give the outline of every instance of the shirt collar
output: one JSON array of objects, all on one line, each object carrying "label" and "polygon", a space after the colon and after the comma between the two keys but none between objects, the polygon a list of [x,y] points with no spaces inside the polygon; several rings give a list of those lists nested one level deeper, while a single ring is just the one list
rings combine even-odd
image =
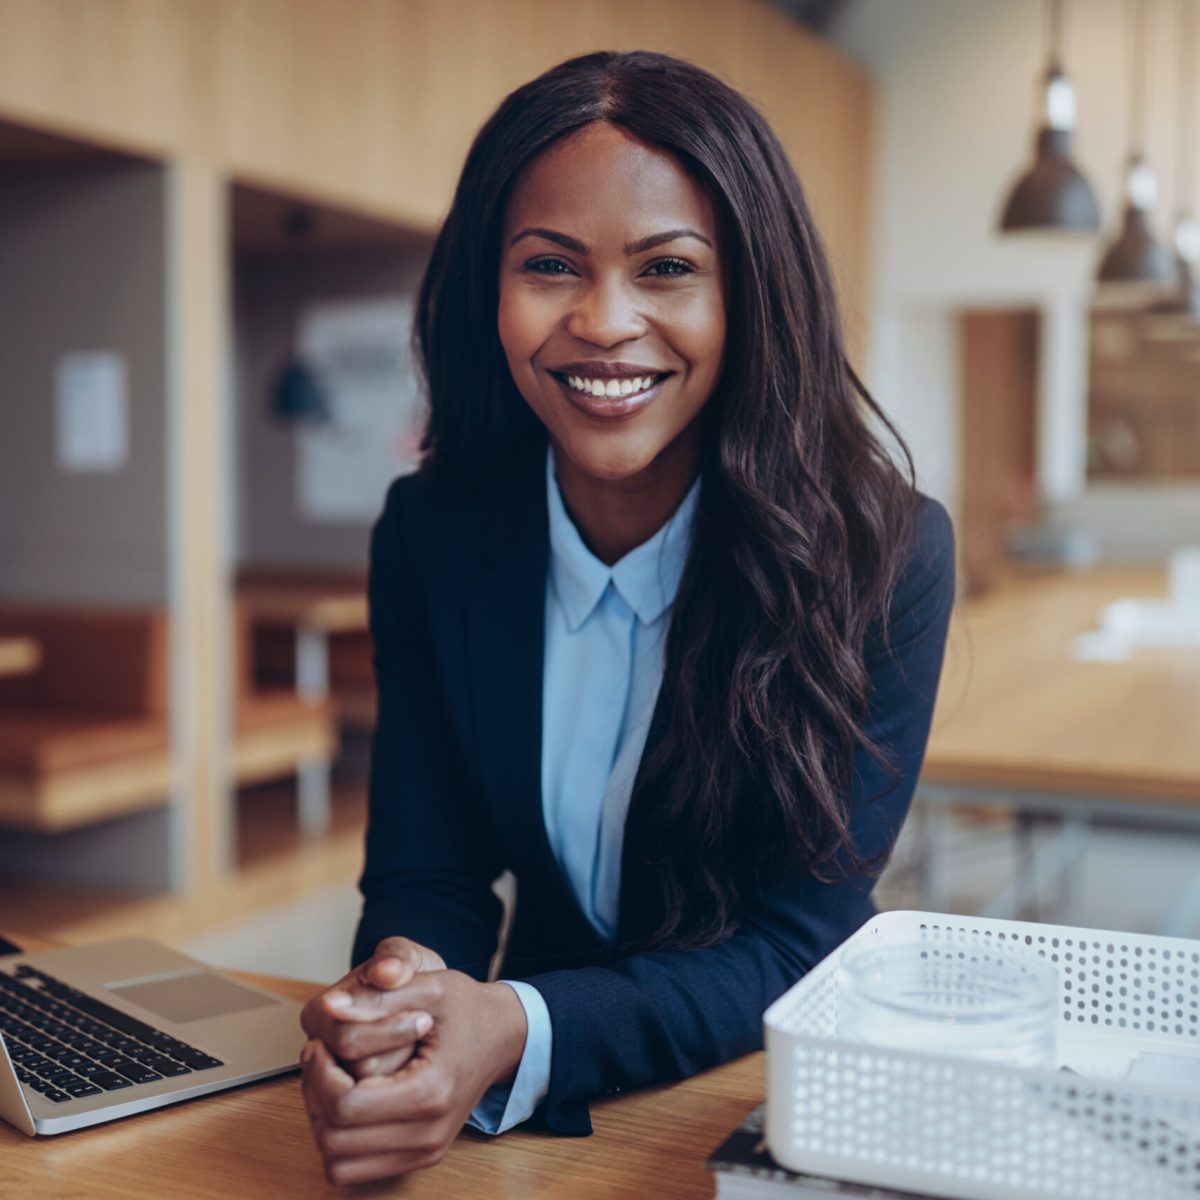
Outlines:
[{"label": "shirt collar", "polygon": [[698,477],[674,513],[650,539],[633,549],[610,568],[589,550],[565,508],[554,470],[553,451],[549,449],[546,468],[550,550],[550,575],[571,632],[578,631],[598,604],[610,581],[642,623],[648,625],[658,619],[673,602],[685,564],[699,491]]}]

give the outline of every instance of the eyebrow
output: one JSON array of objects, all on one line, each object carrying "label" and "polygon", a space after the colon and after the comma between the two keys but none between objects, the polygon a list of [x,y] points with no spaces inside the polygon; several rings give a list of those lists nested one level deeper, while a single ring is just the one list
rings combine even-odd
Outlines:
[{"label": "eyebrow", "polygon": [[[678,228],[656,234],[625,244],[624,249],[626,256],[641,253],[663,244],[683,238],[694,238],[712,249],[712,240],[691,228]],[[510,241],[510,246],[527,237],[539,237],[559,245],[575,253],[586,255],[591,251],[583,242],[554,230],[538,227],[530,227],[519,232]]]}]

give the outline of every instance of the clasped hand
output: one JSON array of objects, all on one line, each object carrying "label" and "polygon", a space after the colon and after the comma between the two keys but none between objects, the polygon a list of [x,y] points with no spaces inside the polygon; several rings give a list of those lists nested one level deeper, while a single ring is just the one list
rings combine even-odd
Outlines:
[{"label": "clasped hand", "polygon": [[363,1183],[439,1163],[483,1094],[492,1084],[512,1081],[524,1050],[527,1025],[520,1000],[507,984],[482,984],[463,973],[447,969],[439,954],[398,936],[380,942],[373,957],[306,1004],[300,1020],[310,1039],[302,1052],[304,1101],[328,1181],[337,1184]]}]

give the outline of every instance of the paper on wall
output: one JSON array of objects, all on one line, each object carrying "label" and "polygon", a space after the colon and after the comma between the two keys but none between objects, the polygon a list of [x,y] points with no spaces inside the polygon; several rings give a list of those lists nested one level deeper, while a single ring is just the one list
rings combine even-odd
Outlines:
[{"label": "paper on wall", "polygon": [[297,353],[315,373],[325,392],[332,419],[329,423],[297,430],[297,503],[304,516],[319,522],[359,522],[373,519],[380,511],[387,487],[393,478],[416,468],[425,414],[409,349],[413,312],[412,302],[400,296],[365,300],[320,302],[302,311],[298,324]]},{"label": "paper on wall", "polygon": [[123,356],[111,351],[70,352],[59,358],[54,372],[56,461],[65,472],[117,472],[124,468],[129,459],[129,424],[127,367]]}]

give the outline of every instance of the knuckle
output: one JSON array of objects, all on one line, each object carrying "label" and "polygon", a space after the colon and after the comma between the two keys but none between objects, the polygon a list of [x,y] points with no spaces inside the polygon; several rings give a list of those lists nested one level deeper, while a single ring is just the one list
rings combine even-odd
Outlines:
[{"label": "knuckle", "polygon": [[362,1056],[360,1050],[361,1034],[356,1027],[343,1025],[333,1030],[327,1041],[327,1046],[337,1058],[346,1059],[354,1059]]},{"label": "knuckle", "polygon": [[352,1124],[355,1119],[358,1106],[352,1090],[334,1098],[329,1108],[329,1117],[333,1124],[338,1125]]},{"label": "knuckle", "polygon": [[413,1148],[421,1157],[435,1157],[438,1161],[446,1153],[446,1139],[436,1127],[420,1138]]},{"label": "knuckle", "polygon": [[422,1153],[415,1164],[416,1169],[427,1169],[436,1166],[442,1162],[447,1153],[447,1146],[439,1145]]}]

